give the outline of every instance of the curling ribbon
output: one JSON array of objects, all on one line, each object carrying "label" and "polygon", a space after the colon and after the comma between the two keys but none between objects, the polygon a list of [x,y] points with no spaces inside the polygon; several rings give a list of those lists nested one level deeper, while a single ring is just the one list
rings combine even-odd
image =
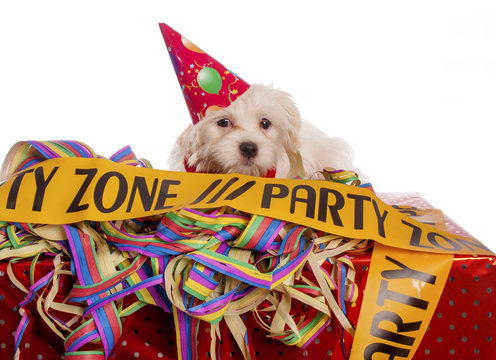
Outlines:
[{"label": "curling ribbon", "polygon": [[[66,357],[73,359],[106,359],[121,334],[120,317],[129,315],[146,304],[153,304],[173,313],[178,341],[178,358],[183,359],[195,358],[195,349],[190,346],[195,340],[198,325],[201,320],[211,323],[214,335],[217,323],[225,319],[246,359],[250,357],[247,333],[239,314],[259,308],[260,312],[277,311],[273,323],[264,325],[272,336],[290,345],[305,347],[329,322],[331,312],[319,289],[300,277],[302,268],[317,243],[325,251],[334,251],[348,241],[343,238],[327,235],[319,237],[310,229],[267,217],[242,213],[227,207],[208,210],[182,209],[160,215],[123,221],[82,222],[70,225],[45,225],[26,223],[0,222],[0,235],[4,239],[0,244],[0,258],[37,257],[41,254],[58,254],[54,261],[54,270],[40,280],[30,275],[32,284],[19,308],[23,316],[16,335],[16,348],[18,357],[23,334],[29,322],[29,312],[24,310],[24,304],[34,301],[46,303],[43,318],[56,333],[65,339]],[[63,157],[99,158],[90,148],[81,143],[70,141],[30,142],[16,144],[4,166],[3,173],[16,173],[45,160]],[[58,304],[42,294],[57,294],[59,274],[75,276],[76,282],[71,290],[71,304]],[[151,166],[146,160],[137,159],[130,148],[126,147],[112,156],[111,160],[124,164],[143,167]],[[310,306],[305,314],[305,321],[297,321],[289,315],[293,310],[287,305],[292,298]],[[50,307],[74,315],[71,321],[64,323],[49,314]],[[121,299],[134,292],[138,300],[124,310]],[[60,256],[69,256],[72,271],[63,270]],[[86,344],[97,341],[102,345],[102,350],[84,350]],[[361,242],[357,239],[348,249],[354,248],[360,251]],[[22,288],[21,284],[10,271],[12,282]],[[353,265],[349,261],[345,266],[353,273]],[[267,301],[272,304],[268,309],[263,303]],[[342,312],[342,307],[331,311]],[[353,302],[356,296],[346,299]],[[353,284],[347,281],[346,288]]]}]

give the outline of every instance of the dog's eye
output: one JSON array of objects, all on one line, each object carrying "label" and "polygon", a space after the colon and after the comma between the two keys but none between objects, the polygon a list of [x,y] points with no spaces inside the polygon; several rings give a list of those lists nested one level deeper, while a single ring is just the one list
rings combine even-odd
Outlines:
[{"label": "dog's eye", "polygon": [[265,118],[263,118],[260,123],[260,127],[265,130],[267,130],[272,125],[270,121],[271,120],[269,120]]},{"label": "dog's eye", "polygon": [[222,119],[218,121],[217,120],[217,125],[220,127],[224,127],[224,128],[229,126],[231,125],[231,121],[228,119]]}]

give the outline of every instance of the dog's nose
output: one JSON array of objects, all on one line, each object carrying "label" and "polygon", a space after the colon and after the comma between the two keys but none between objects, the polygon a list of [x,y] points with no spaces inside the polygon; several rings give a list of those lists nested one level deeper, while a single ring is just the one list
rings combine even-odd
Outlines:
[{"label": "dog's nose", "polygon": [[257,151],[258,149],[256,144],[251,142],[243,142],[244,143],[241,143],[239,149],[240,147],[241,154],[245,157],[249,159],[254,157],[257,155]]}]

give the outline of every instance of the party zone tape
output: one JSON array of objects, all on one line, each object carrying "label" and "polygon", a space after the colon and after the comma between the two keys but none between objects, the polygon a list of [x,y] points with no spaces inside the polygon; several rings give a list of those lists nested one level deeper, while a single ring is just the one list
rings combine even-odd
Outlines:
[{"label": "party zone tape", "polygon": [[346,237],[372,239],[387,245],[410,250],[440,253],[475,254],[491,254],[490,250],[476,239],[451,234],[414,220],[386,205],[368,189],[321,181],[258,178],[235,174],[229,175],[181,173],[128,166],[99,158],[55,158],[40,163],[16,174],[0,187],[0,217],[6,221],[29,222],[48,224],[59,224],[90,220],[100,221],[133,218],[154,215],[181,208],[209,208],[229,206],[249,213],[277,218]]},{"label": "party zone tape", "polygon": [[[211,356],[215,358],[220,321],[225,321],[245,358],[253,355],[241,315],[252,310],[260,326],[274,339],[304,348],[327,326],[334,315],[347,333],[355,337],[351,359],[372,359],[375,353],[411,358],[426,329],[443,288],[451,265],[452,254],[491,254],[490,250],[474,238],[453,235],[437,227],[420,222],[384,203],[370,189],[338,183],[334,181],[358,183],[345,173],[328,173],[329,181],[258,178],[240,175],[198,174],[154,170],[127,147],[107,159],[97,156],[86,144],[70,141],[48,142],[23,142],[16,144],[8,155],[1,174],[7,179],[0,186],[0,233],[5,240],[0,246],[0,259],[32,258],[31,285],[27,289],[9,272],[12,282],[27,293],[19,307],[22,320],[16,334],[16,356],[20,356],[22,340],[31,320],[25,305],[35,300],[43,320],[65,341],[66,355],[72,358],[103,359],[108,357],[121,334],[121,319],[147,304],[153,304],[174,315],[179,359],[194,358],[198,324],[201,320],[210,323],[212,341]],[[369,250],[375,242],[364,302],[370,311],[361,314],[356,328],[346,317],[346,303],[354,303],[358,295],[353,264],[348,255]],[[75,282],[69,303],[55,302],[60,276],[72,276]],[[34,277],[36,262],[41,254],[51,254],[54,270],[40,280]],[[64,323],[50,314],[50,308],[72,315],[71,323]],[[86,343],[101,342],[101,351],[86,351]],[[124,309],[123,298],[135,294],[135,302]],[[306,305],[305,316],[295,311],[294,303]]]}]

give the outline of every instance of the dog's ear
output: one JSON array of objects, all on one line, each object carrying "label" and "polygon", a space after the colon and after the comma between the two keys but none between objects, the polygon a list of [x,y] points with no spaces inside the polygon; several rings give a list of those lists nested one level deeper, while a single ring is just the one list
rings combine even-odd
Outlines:
[{"label": "dog's ear", "polygon": [[301,128],[301,120],[300,113],[294,101],[291,96],[287,93],[283,91],[279,91],[278,98],[278,102],[282,107],[285,113],[288,122],[287,131],[288,131],[287,136],[285,140],[284,146],[287,151],[293,152],[298,150],[300,146],[300,143],[298,134]]},{"label": "dog's ear", "polygon": [[180,135],[177,139],[172,155],[182,164],[186,158],[190,161],[196,161],[192,158],[197,151],[199,146],[199,141],[197,128],[198,126],[193,125],[189,125]]}]

